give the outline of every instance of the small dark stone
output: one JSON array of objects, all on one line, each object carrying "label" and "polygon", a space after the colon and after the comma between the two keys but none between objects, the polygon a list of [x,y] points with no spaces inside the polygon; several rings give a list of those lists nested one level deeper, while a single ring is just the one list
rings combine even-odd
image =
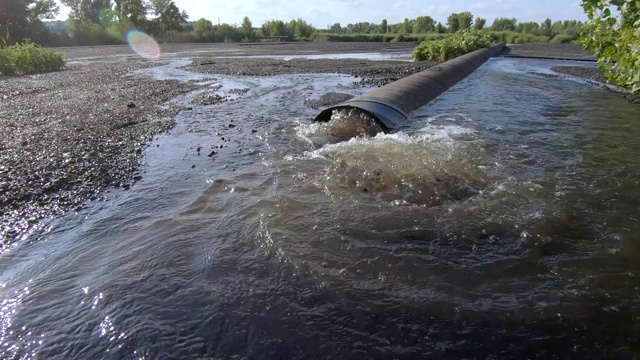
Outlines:
[{"label": "small dark stone", "polygon": [[130,103],[128,103],[127,107],[131,109],[132,108],[136,108],[136,104],[132,102]]},{"label": "small dark stone", "polygon": [[258,130],[252,129],[252,133],[256,133],[257,131]]},{"label": "small dark stone", "polygon": [[216,153],[216,152],[212,150],[208,155],[208,157],[213,157]]},{"label": "small dark stone", "polygon": [[229,124],[228,127],[230,128],[234,128],[237,126],[233,124]]},{"label": "small dark stone", "polygon": [[195,163],[194,166],[193,164],[191,168],[195,168],[196,167]]}]

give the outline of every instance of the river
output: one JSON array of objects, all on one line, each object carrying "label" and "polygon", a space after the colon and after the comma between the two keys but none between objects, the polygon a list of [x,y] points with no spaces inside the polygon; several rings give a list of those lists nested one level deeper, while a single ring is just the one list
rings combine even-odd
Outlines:
[{"label": "river", "polygon": [[[161,135],[146,149],[141,178],[131,188],[110,191],[106,200],[90,203],[81,211],[53,220],[0,255],[0,352],[7,358],[76,359],[157,359],[180,358],[242,359],[381,358],[485,358],[489,355],[519,357],[630,357],[640,351],[640,216],[639,107],[584,81],[550,76],[549,67],[572,62],[496,58],[415,114],[399,131],[336,140],[323,134],[342,130],[339,117],[331,128],[310,122],[318,112],[304,103],[330,91],[362,94],[369,89],[352,85],[356,78],[333,74],[256,77],[203,76],[176,68],[187,63],[179,59],[161,68],[143,70],[137,75],[208,82],[230,101],[183,111],[170,134]],[[187,102],[194,94],[173,101]]]}]

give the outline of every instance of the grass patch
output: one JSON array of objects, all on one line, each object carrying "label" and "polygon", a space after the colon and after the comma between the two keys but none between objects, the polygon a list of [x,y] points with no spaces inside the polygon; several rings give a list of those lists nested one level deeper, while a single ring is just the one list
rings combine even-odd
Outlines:
[{"label": "grass patch", "polygon": [[66,64],[61,54],[43,48],[38,45],[28,41],[24,43],[9,46],[5,46],[4,41],[0,41],[0,76],[5,76],[23,74],[27,74],[56,71],[64,69]]}]

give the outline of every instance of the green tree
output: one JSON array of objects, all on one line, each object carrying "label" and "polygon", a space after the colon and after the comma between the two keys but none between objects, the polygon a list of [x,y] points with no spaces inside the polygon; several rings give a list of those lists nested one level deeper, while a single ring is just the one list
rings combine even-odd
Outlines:
[{"label": "green tree", "polygon": [[388,31],[388,21],[385,19],[383,19],[380,26],[380,32],[385,33],[389,32]]},{"label": "green tree", "polygon": [[61,0],[62,4],[63,4],[70,8],[69,19],[73,22],[88,22],[98,24],[100,23],[100,11],[106,9],[111,9],[111,4],[110,0]]},{"label": "green tree", "polygon": [[100,24],[100,19],[101,12],[105,9],[111,9],[111,4],[110,0],[83,0],[80,4],[80,11],[82,14],[82,18],[93,23]]},{"label": "green tree", "polygon": [[305,21],[299,17],[298,19],[290,21],[287,25],[287,30],[288,34],[291,34],[297,38],[301,39],[302,38],[308,38],[313,33],[315,29]]},{"label": "green tree", "polygon": [[413,31],[413,27],[411,21],[407,18],[405,18],[403,24],[403,33],[412,33]]},{"label": "green tree", "polygon": [[462,30],[471,28],[473,21],[473,15],[469,12],[462,12],[457,14],[459,19],[460,25],[460,29]]},{"label": "green tree", "polygon": [[541,24],[540,29],[540,33],[545,36],[551,37],[552,35],[552,20],[548,18]]},{"label": "green tree", "polygon": [[[598,64],[605,72],[608,78],[623,86],[629,86],[635,94],[640,92],[640,2],[636,0],[582,0],[581,4],[585,11],[589,20],[582,26],[581,33],[582,42],[585,47],[592,50],[598,58]],[[616,9],[619,16],[612,15]]]},{"label": "green tree", "polygon": [[246,38],[250,40],[255,38],[255,32],[253,28],[252,22],[250,21],[249,17],[245,16],[242,22],[241,27],[243,34]]},{"label": "green tree", "polygon": [[288,33],[286,25],[283,21],[279,20],[268,20],[262,25],[261,30],[263,36],[292,36]]},{"label": "green tree", "polygon": [[460,30],[460,25],[461,27],[459,15],[455,13],[453,13],[447,18],[447,22],[448,30],[450,33],[454,33]]},{"label": "green tree", "polygon": [[493,23],[491,27],[492,30],[497,31],[515,31],[517,22],[518,21],[514,18],[507,18],[501,17],[503,18],[496,18]]},{"label": "green tree", "polygon": [[195,24],[194,23],[192,32],[195,39],[199,41],[214,41],[215,31],[212,22],[204,18],[200,18]]},{"label": "green tree", "polygon": [[156,34],[162,34],[168,32],[182,30],[182,24],[186,22],[188,18],[188,16],[185,11],[180,11],[173,0],[151,0],[151,8],[153,12],[154,18],[153,20]]},{"label": "green tree", "polygon": [[54,0],[27,0],[23,1],[27,7],[29,13],[29,17],[30,23],[37,20],[50,19],[54,19],[59,12],[59,7]]},{"label": "green tree", "polygon": [[552,37],[554,37],[563,33],[564,33],[564,27],[562,21],[558,21],[554,22],[551,28],[551,33]]},{"label": "green tree", "polygon": [[379,30],[377,24],[373,24],[368,22],[357,22],[359,23],[352,24],[348,24],[346,28],[346,33],[354,34],[358,34],[375,33]]},{"label": "green tree", "polygon": [[235,27],[225,23],[215,28],[216,34],[215,39],[219,42],[238,42],[242,40],[243,36],[242,32]]},{"label": "green tree", "polygon": [[440,34],[443,34],[447,32],[447,28],[441,23],[439,21],[438,24],[436,26],[436,32]]},{"label": "green tree", "polygon": [[526,23],[519,23],[518,26],[523,28],[519,31],[525,34],[538,34],[540,26],[538,23],[534,22],[528,22]]},{"label": "green tree", "polygon": [[141,0],[114,0],[115,4],[114,10],[120,19],[121,22],[128,21],[135,27],[141,28],[144,23],[146,14],[149,9],[147,4]]},{"label": "green tree", "polygon": [[473,21],[473,15],[469,12],[462,12],[460,13],[452,13],[447,19],[447,23],[449,32],[454,33],[460,30],[471,28]]},{"label": "green tree", "polygon": [[420,16],[415,19],[416,24],[414,28],[414,33],[420,33],[433,32],[435,29],[435,25],[436,23],[434,19],[429,16]]},{"label": "green tree", "polygon": [[478,17],[475,20],[474,24],[474,28],[477,30],[481,30],[485,27],[486,23],[486,19]]},{"label": "green tree", "polygon": [[343,30],[340,23],[334,23],[329,29],[330,32],[332,33],[339,34],[343,33]]},{"label": "green tree", "polygon": [[59,8],[53,0],[0,0],[0,36],[5,37],[8,44],[12,44],[27,38],[37,40],[46,30],[41,20],[44,19],[53,19],[59,12]]},{"label": "green tree", "polygon": [[28,11],[26,5],[20,0],[4,0],[0,2],[0,38],[8,37],[8,45],[12,44],[28,36],[29,32],[28,21]]}]

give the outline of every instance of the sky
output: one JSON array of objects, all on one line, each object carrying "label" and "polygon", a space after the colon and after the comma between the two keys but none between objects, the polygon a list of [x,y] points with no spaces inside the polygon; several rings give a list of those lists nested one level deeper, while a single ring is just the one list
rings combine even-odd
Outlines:
[{"label": "sky", "polygon": [[[217,25],[219,19],[220,23],[241,24],[243,17],[248,16],[255,27],[261,26],[265,21],[273,19],[288,21],[292,19],[302,18],[317,28],[323,29],[335,23],[345,26],[350,23],[363,22],[379,23],[386,18],[390,24],[401,22],[406,18],[413,19],[419,16],[429,16],[445,24],[450,13],[468,11],[475,16],[486,18],[489,26],[496,17],[516,18],[520,22],[532,21],[541,22],[548,18],[555,20],[587,20],[579,0],[423,0],[252,0],[174,0],[179,9],[186,11],[192,22],[204,17]],[[61,7],[61,12],[57,19],[66,20],[68,13],[68,8]]]}]

